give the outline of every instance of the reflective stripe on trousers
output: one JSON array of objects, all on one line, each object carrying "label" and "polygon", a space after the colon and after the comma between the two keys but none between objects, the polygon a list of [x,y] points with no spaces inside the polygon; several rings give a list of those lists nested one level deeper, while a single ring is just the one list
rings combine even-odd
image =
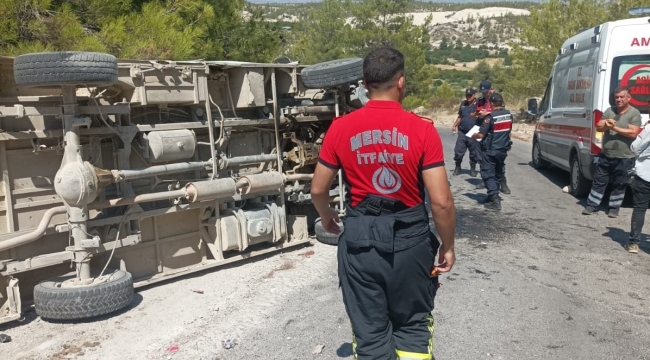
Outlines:
[{"label": "reflective stripe on trousers", "polygon": [[[434,323],[434,317],[430,315],[426,317],[429,321],[428,328],[431,335],[429,339],[428,353],[420,353],[412,352],[396,349],[397,360],[430,360],[434,359],[432,354],[434,349],[434,332],[435,328]],[[356,337],[352,331],[352,343],[353,359],[357,360],[358,358],[356,350],[357,350],[357,344]]]},{"label": "reflective stripe on trousers", "polygon": [[429,321],[428,327],[431,334],[429,341],[429,346],[428,353],[421,353],[409,352],[400,350],[396,350],[397,358],[399,360],[414,360],[418,359],[433,360],[433,353],[434,347],[433,343],[434,329],[434,319],[432,315],[426,317]]}]

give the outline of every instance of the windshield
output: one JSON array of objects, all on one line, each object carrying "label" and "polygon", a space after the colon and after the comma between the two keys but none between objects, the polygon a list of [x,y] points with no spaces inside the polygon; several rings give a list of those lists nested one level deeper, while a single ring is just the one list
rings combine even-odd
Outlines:
[{"label": "windshield", "polygon": [[614,58],[612,77],[610,85],[610,104],[613,104],[613,91],[619,86],[627,86],[630,90],[631,98],[630,104],[635,107],[643,114],[648,114],[648,101],[650,101],[650,54],[646,55],[624,56]]}]

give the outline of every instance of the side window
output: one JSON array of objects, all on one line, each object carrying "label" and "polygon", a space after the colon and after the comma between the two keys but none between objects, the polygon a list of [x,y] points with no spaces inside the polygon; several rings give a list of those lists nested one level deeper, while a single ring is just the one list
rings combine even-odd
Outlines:
[{"label": "side window", "polygon": [[616,57],[613,62],[609,93],[609,98],[610,106],[614,106],[613,94],[616,88],[620,86],[627,86],[630,90],[631,97],[630,104],[635,107],[643,114],[648,114],[648,104],[650,101],[650,54],[639,55]]},{"label": "side window", "polygon": [[587,107],[591,99],[592,85],[596,51],[583,51],[562,59],[558,65],[560,69],[555,77],[556,81],[554,85],[552,109],[583,109]]},{"label": "side window", "polygon": [[539,106],[538,114],[543,114],[548,110],[549,106],[549,102],[551,98],[551,92],[553,80],[552,76],[548,82],[544,95]]}]

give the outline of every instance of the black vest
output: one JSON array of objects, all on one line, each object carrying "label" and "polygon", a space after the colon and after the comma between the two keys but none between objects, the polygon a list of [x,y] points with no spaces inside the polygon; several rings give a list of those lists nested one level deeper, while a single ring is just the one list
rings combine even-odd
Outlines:
[{"label": "black vest", "polygon": [[344,231],[341,235],[340,241],[345,241],[348,249],[375,248],[378,252],[390,253],[405,250],[427,240],[433,241],[433,248],[437,251],[439,244],[437,239],[429,227],[429,216],[423,203],[409,208],[400,201],[374,195],[369,195],[354,207],[346,206],[346,217],[344,221]]},{"label": "black vest", "polygon": [[[481,143],[483,150],[487,150],[506,151],[510,144],[510,137],[512,126],[513,117],[510,111],[503,109],[493,111],[490,115],[492,119],[492,123],[490,124],[490,128],[485,138]],[[504,123],[508,123],[508,127],[507,130],[499,130],[495,131],[495,128]]]}]

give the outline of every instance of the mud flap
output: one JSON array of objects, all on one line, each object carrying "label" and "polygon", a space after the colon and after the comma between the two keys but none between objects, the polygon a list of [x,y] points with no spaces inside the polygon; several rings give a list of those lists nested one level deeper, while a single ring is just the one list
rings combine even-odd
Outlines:
[{"label": "mud flap", "polygon": [[0,307],[0,324],[20,319],[22,307],[20,293],[18,283],[19,283],[18,279],[14,278],[10,278],[7,284],[6,291],[6,296],[2,299],[3,292],[0,292],[0,300],[4,300]]}]

